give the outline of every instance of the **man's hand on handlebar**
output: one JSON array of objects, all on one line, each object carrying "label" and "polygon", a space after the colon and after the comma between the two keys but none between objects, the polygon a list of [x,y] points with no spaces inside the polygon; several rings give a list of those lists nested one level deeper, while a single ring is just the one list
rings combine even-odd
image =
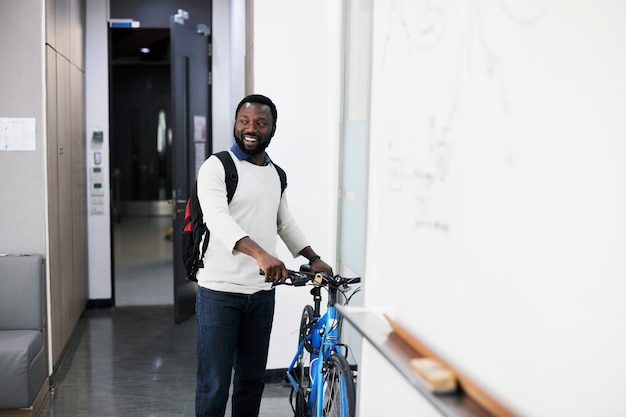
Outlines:
[{"label": "man's hand on handlebar", "polygon": [[320,258],[319,257],[313,261],[310,265],[311,272],[316,273],[320,273],[320,272],[324,273],[330,277],[334,276],[334,274],[331,266],[330,266],[326,263]]},{"label": "man's hand on handlebar", "polygon": [[261,257],[257,260],[260,270],[264,272],[264,278],[265,282],[271,282],[275,284],[284,282],[287,277],[287,270],[283,262],[279,259],[268,254],[265,256]]},{"label": "man's hand on handlebar", "polygon": [[248,236],[245,236],[236,242],[234,249],[253,257],[256,261],[260,269],[264,272],[265,282],[279,283],[284,282],[287,276],[287,270],[283,262],[279,259],[273,256],[268,253]]}]

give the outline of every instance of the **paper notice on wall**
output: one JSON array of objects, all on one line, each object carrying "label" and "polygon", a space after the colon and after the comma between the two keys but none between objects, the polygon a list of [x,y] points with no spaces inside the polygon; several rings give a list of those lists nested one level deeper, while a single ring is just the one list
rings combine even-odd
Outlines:
[{"label": "paper notice on wall", "polygon": [[194,115],[194,141],[197,142],[202,141],[202,142],[206,141],[206,117],[202,116]]},{"label": "paper notice on wall", "polygon": [[206,158],[205,157],[206,148],[205,147],[205,143],[197,142],[199,143],[195,143],[195,165],[196,179],[201,166],[204,162]]},{"label": "paper notice on wall", "polygon": [[0,151],[29,151],[36,150],[36,123],[35,118],[4,118],[0,117]]}]

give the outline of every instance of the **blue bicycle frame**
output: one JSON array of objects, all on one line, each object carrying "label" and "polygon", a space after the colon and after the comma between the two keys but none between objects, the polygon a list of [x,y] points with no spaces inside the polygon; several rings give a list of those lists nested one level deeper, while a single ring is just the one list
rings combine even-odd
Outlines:
[{"label": "blue bicycle frame", "polygon": [[[324,364],[329,356],[334,353],[341,354],[338,350],[339,329],[338,322],[338,313],[334,306],[334,299],[329,301],[329,304],[325,313],[321,318],[318,314],[319,309],[316,309],[316,316],[313,317],[313,326],[311,331],[306,337],[306,342],[311,344],[312,350],[310,357],[310,390],[308,397],[306,415],[312,417],[322,417],[323,409],[324,377]],[[290,382],[297,392],[300,388],[297,382],[292,375],[292,371],[305,347],[305,342],[304,340],[299,343],[297,352],[288,369],[287,375]],[[340,385],[342,404],[341,403],[342,415],[347,416],[348,405],[346,402],[345,386],[340,378]],[[316,412],[313,416],[314,403]],[[316,300],[316,308],[319,302]]]}]

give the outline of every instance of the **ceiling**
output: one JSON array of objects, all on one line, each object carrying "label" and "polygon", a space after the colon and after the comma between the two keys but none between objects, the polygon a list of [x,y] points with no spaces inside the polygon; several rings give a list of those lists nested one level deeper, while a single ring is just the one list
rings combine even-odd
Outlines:
[{"label": "ceiling", "polygon": [[[170,34],[169,29],[143,28],[136,29],[124,28],[112,28],[109,30],[110,38],[110,58],[111,64],[115,65],[134,64],[169,64]],[[150,52],[146,53],[141,53],[141,48],[149,48]]]}]

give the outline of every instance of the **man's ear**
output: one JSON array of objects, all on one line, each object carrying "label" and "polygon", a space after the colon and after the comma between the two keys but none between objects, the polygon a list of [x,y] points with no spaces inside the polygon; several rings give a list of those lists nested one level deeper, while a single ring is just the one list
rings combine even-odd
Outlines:
[{"label": "man's ear", "polygon": [[272,137],[273,137],[276,131],[276,124],[274,124],[272,128],[271,138]]}]

